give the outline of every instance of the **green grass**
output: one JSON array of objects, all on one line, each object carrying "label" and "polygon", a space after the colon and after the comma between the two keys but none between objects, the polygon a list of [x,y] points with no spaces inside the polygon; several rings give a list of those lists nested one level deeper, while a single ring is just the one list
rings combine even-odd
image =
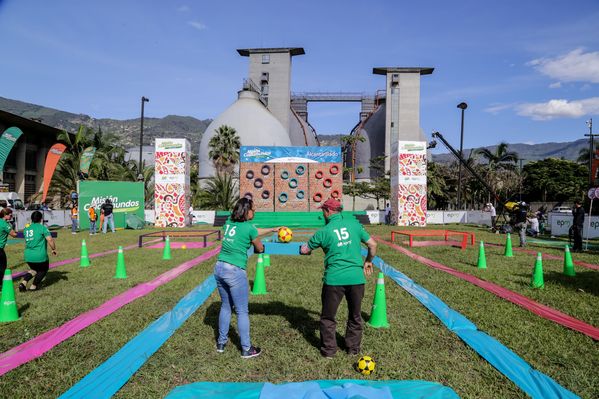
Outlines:
[{"label": "green grass", "polygon": [[[234,317],[230,333],[231,341],[223,355],[217,355],[214,346],[220,300],[216,291],[146,363],[115,396],[125,398],[162,397],[176,386],[197,381],[296,381],[316,379],[366,378],[351,369],[356,358],[340,351],[333,360],[321,359],[318,350],[318,325],[323,256],[318,252],[310,257],[271,256],[272,267],[266,269],[268,296],[250,297],[251,340],[264,349],[264,355],[246,361],[240,358]],[[537,368],[582,397],[599,398],[599,347],[592,339],[539,317],[461,280],[413,261],[392,249],[379,244],[379,256],[422,285]],[[450,332],[414,298],[387,278],[386,285],[388,316],[392,328],[378,330],[366,327],[363,342],[363,352],[374,357],[377,362],[376,379],[419,379],[438,382],[451,386],[462,398],[523,398],[527,396]],[[82,331],[42,356],[0,377],[0,397],[57,397],[113,354],[211,274],[215,259],[211,259]],[[173,261],[162,261],[160,249],[135,249],[125,252],[129,280],[113,280],[116,254],[94,259],[90,269],[80,269],[76,263],[50,270],[48,286],[39,293],[16,293],[23,320],[0,325],[0,350],[4,351],[66,321],[141,282],[148,280],[206,250],[173,250]],[[534,256],[516,253],[515,259],[502,258],[502,249],[487,248],[487,271],[476,270],[476,247],[461,251],[455,247],[414,248],[417,253],[507,287],[594,325],[598,325],[597,271],[577,267],[578,276],[571,282],[551,273],[561,271],[561,261],[545,261],[546,287],[543,291],[528,289]],[[139,232],[123,231],[115,235],[97,236],[59,234],[58,244],[61,258],[78,257],[81,237],[86,238],[91,253],[136,243]],[[364,318],[369,318],[376,278],[370,277],[363,305]],[[343,301],[338,316],[339,345],[345,329],[346,310]],[[22,245],[11,245],[7,250],[10,265],[20,256]],[[499,243],[506,237],[473,230],[486,241]],[[371,232],[388,239],[391,227],[368,227]],[[598,256],[575,253],[574,258],[597,264]],[[252,256],[248,270],[249,279],[253,280],[255,260]],[[559,255],[558,250],[547,251]]]}]

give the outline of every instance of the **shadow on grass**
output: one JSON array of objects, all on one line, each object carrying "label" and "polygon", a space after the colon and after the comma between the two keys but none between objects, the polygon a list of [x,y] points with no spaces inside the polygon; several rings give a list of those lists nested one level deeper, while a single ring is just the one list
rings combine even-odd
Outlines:
[{"label": "shadow on grass", "polygon": [[23,315],[28,309],[30,306],[30,304],[28,303],[24,305],[18,307],[18,313],[19,315]]},{"label": "shadow on grass", "polygon": [[53,284],[62,280],[64,280],[68,281],[68,275],[67,277],[68,272],[60,271],[49,271],[42,283],[42,287],[45,288],[52,285]]},{"label": "shadow on grass", "polygon": [[[318,315],[318,312],[310,311],[302,307],[294,306],[290,306],[279,301],[264,303],[250,303],[249,308],[250,320],[252,315],[256,314],[271,315],[276,315],[284,317],[294,329],[301,333],[305,340],[312,346],[318,349],[320,348],[320,341],[316,332],[319,330],[319,319],[311,315]],[[214,302],[208,308],[204,320],[205,324],[213,327],[215,340],[218,338],[218,321],[221,304],[220,302]],[[240,339],[235,328],[230,328],[229,335],[231,343],[240,349]],[[339,342],[340,337],[337,337]]]},{"label": "shadow on grass", "polygon": [[553,271],[544,273],[544,278],[546,282],[550,282],[561,285],[572,290],[580,290],[594,295],[599,297],[599,274],[595,271],[582,271],[578,270],[575,277],[570,277],[558,272]]}]

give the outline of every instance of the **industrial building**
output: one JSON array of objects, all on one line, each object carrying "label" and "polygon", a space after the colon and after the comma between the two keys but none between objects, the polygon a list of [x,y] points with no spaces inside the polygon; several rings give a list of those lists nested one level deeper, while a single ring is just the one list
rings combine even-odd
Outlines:
[{"label": "industrial building", "polygon": [[[375,177],[378,171],[370,168],[370,159],[391,154],[392,145],[398,141],[427,141],[420,125],[420,76],[432,74],[434,68],[408,67],[391,67],[373,68],[373,74],[386,76],[385,88],[372,95],[348,92],[338,93],[291,93],[292,57],[306,54],[302,47],[283,48],[258,48],[237,50],[240,55],[249,58],[249,71],[236,101],[211,122],[202,137],[199,152],[199,164],[200,178],[207,178],[214,174],[213,166],[208,155],[209,149],[208,143],[220,126],[225,125],[235,128],[242,145],[267,146],[319,146],[319,140],[315,130],[309,122],[309,102],[361,102],[360,114],[356,116],[357,123],[349,134],[362,136],[363,140],[348,148],[345,166],[355,166],[355,179],[367,181]],[[389,170],[389,158],[384,169]]]}]

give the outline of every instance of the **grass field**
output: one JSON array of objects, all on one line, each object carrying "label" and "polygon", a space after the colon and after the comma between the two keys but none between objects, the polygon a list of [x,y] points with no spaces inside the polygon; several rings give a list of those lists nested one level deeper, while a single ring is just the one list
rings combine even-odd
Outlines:
[{"label": "grass field", "polygon": [[[233,324],[230,343],[225,353],[219,356],[214,349],[220,298],[216,292],[145,364],[115,396],[125,398],[147,398],[162,397],[178,385],[199,381],[264,381],[277,382],[319,379],[366,378],[353,371],[352,364],[357,358],[340,351],[333,360],[321,359],[318,350],[318,324],[323,256],[318,252],[311,257],[271,256],[272,267],[266,269],[268,295],[250,298],[251,341],[263,348],[264,354],[257,359],[244,360],[239,357],[239,340]],[[475,323],[479,329],[496,338],[537,369],[583,398],[599,398],[599,346],[592,339],[539,317],[466,282],[416,262],[388,247],[379,244],[379,256]],[[373,356],[377,362],[376,379],[418,379],[438,382],[450,386],[463,398],[525,398],[524,393],[448,330],[416,300],[390,280],[386,279],[387,306],[390,329],[365,329],[362,353]],[[214,257],[87,328],[40,357],[0,377],[0,396],[10,398],[57,397],[113,354],[212,273]],[[0,325],[0,352],[5,351],[69,320],[138,284],[152,279],[167,270],[206,251],[202,249],[173,250],[173,260],[161,261],[161,249],[135,249],[125,252],[129,279],[113,279],[116,254],[93,259],[91,268],[83,269],[76,263],[50,270],[46,287],[41,292],[16,294],[23,320]],[[599,326],[599,271],[577,267],[576,279],[566,279],[561,275],[562,261],[544,260],[546,289],[534,290],[528,288],[534,255],[516,253],[513,259],[503,258],[501,248],[487,248],[488,270],[476,269],[477,246],[464,251],[447,247],[413,248],[416,253],[513,290],[595,326]],[[90,236],[59,231],[59,260],[79,256],[81,238],[86,238],[90,254],[136,243],[139,231],[120,231],[116,234]],[[375,289],[375,277],[368,280],[363,307],[364,318],[368,319]],[[489,242],[503,243],[505,236],[497,236],[476,228],[459,227],[476,233],[477,237]],[[22,245],[7,246],[9,265],[15,265],[22,256]],[[343,302],[338,317],[339,344],[344,333],[346,314]],[[371,225],[369,232],[388,239],[391,227]],[[575,259],[599,264],[598,254],[574,254]],[[252,256],[248,269],[249,280],[253,280],[255,260]],[[545,252],[560,255],[561,250],[553,248]],[[25,270],[24,265],[12,271]]]}]

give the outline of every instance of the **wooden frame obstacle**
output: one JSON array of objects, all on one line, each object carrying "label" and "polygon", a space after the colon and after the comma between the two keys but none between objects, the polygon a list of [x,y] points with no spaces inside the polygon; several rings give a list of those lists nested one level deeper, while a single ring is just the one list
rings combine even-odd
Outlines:
[{"label": "wooden frame obstacle", "polygon": [[179,238],[183,237],[187,238],[189,237],[202,238],[203,240],[204,247],[208,246],[207,245],[207,239],[212,235],[217,234],[217,240],[221,240],[221,230],[220,229],[216,230],[197,230],[175,231],[160,231],[143,234],[139,236],[138,241],[138,247],[142,247],[144,238],[149,238],[158,237],[162,238],[162,241],[165,241],[167,236],[170,238]]},{"label": "wooden frame obstacle", "polygon": [[[391,232],[391,242],[395,242],[395,235],[408,236],[408,243],[409,247],[439,245],[458,245],[463,251],[467,246],[469,240],[472,246],[475,244],[475,235],[474,233],[449,230],[423,230],[413,231],[400,230]],[[445,240],[414,241],[414,237],[443,237]],[[461,241],[454,241],[448,240],[453,236],[461,237]]]}]

